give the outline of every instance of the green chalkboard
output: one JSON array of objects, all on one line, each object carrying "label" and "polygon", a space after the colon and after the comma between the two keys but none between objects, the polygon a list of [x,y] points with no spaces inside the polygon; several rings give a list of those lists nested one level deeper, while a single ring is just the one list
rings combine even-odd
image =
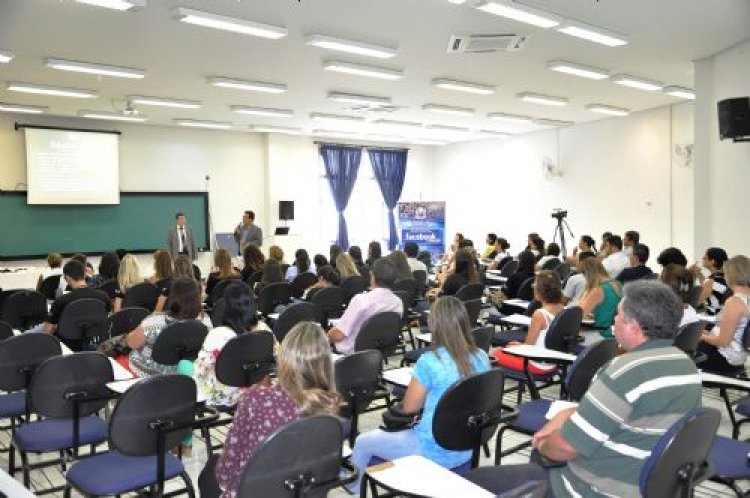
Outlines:
[{"label": "green chalkboard", "polygon": [[119,205],[27,205],[26,192],[5,192],[0,194],[0,259],[21,259],[42,257],[52,251],[67,254],[79,252],[93,254],[122,248],[132,252],[151,251],[166,247],[168,228],[174,224],[176,212],[184,212],[194,232],[198,249],[208,247],[208,211],[207,194],[203,192],[122,192]]}]

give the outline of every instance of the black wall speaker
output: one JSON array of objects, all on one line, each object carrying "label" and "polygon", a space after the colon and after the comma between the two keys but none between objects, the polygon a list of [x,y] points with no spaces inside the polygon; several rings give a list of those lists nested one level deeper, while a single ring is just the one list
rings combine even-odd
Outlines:
[{"label": "black wall speaker", "polygon": [[738,98],[726,99],[718,102],[718,114],[720,139],[731,139],[750,136],[750,97]]},{"label": "black wall speaker", "polygon": [[294,220],[294,201],[279,201],[279,220]]}]

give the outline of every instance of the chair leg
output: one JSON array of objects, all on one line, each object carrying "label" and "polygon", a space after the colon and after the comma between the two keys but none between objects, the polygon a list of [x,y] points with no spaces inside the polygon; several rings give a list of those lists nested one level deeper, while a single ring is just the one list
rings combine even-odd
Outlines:
[{"label": "chair leg", "polygon": [[26,452],[19,449],[19,453],[21,458],[23,473],[23,482],[25,488],[30,489],[30,471],[28,459]]},{"label": "chair leg", "polygon": [[187,492],[189,497],[190,498],[195,498],[195,491],[191,480],[187,472],[183,471],[180,475],[185,483]]}]

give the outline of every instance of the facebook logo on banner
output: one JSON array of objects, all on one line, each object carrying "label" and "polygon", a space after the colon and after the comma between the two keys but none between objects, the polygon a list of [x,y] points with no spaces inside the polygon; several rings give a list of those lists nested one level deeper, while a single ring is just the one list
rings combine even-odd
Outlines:
[{"label": "facebook logo on banner", "polygon": [[402,230],[402,240],[404,243],[409,242],[413,242],[419,245],[440,245],[442,242],[442,230],[417,229]]}]

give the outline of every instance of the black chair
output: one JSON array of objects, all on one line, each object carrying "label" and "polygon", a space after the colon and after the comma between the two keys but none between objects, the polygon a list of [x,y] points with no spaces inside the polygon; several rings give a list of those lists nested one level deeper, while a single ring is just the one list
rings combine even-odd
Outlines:
[{"label": "black chair", "polygon": [[213,326],[216,327],[223,325],[223,322],[226,311],[226,302],[224,298],[220,298],[218,301],[214,302],[212,307],[209,312],[208,311]]},{"label": "black chair", "polygon": [[245,278],[245,283],[249,285],[252,288],[254,288],[256,283],[260,282],[262,278],[263,274],[263,270],[257,270],[251,274],[246,280]]},{"label": "black chair", "polygon": [[402,291],[406,292],[409,297],[409,307],[411,307],[411,303],[415,300],[418,290],[418,284],[414,278],[405,278],[397,280],[393,285],[392,291]]},{"label": "black chair", "polygon": [[200,351],[206,336],[208,333],[208,328],[201,322],[197,320],[182,320],[168,324],[159,334],[153,346],[152,357],[155,362],[165,365],[176,365],[183,359],[194,361]]},{"label": "black chair", "polygon": [[419,318],[419,314],[415,313],[412,313],[411,308],[412,299],[408,292],[403,290],[396,290],[392,292],[402,300],[401,330],[402,336],[405,332],[408,336],[409,343],[414,350],[416,348],[416,344],[411,327],[412,320]]},{"label": "black chair", "polygon": [[351,300],[354,296],[367,290],[369,283],[363,276],[352,276],[341,280],[340,287],[343,292],[343,300],[345,305],[348,305]]},{"label": "black chair", "polygon": [[484,286],[479,283],[474,284],[468,284],[463,286],[456,292],[455,297],[462,301],[466,301],[478,299],[482,298],[484,294]]},{"label": "black chair", "polygon": [[534,277],[527,279],[520,285],[517,294],[516,298],[526,301],[534,301],[534,291],[533,287],[534,281]]},{"label": "black chair", "polygon": [[214,285],[207,299],[207,304],[212,305],[216,303],[223,298],[223,295],[227,287],[233,283],[242,282],[237,279],[233,279],[229,278],[220,280]]},{"label": "black chair", "polygon": [[273,332],[278,342],[281,343],[288,332],[297,324],[304,321],[311,321],[325,325],[326,320],[322,309],[313,303],[305,302],[298,302],[292,304],[285,308],[273,325]]},{"label": "black chair", "polygon": [[43,280],[39,286],[38,291],[48,300],[53,301],[57,296],[57,290],[59,289],[60,281],[63,275],[52,275],[47,277]]},{"label": "black chair", "polygon": [[543,264],[541,269],[544,270],[554,270],[563,263],[561,263],[560,259],[555,257],[548,260]]},{"label": "black chair", "polygon": [[675,335],[673,341],[674,346],[681,350],[696,361],[698,363],[705,360],[705,354],[699,357],[698,348],[703,330],[704,326],[702,322],[699,321],[682,326]]},{"label": "black chair", "polygon": [[571,272],[571,265],[563,262],[556,266],[554,270],[560,278],[561,282],[563,282],[567,279]]},{"label": "black chair", "polygon": [[13,330],[11,326],[6,322],[4,321],[0,321],[0,341],[2,341],[6,339],[14,336]]},{"label": "black chair", "polygon": [[500,270],[500,276],[506,278],[508,277],[517,271],[519,263],[517,260],[509,259],[511,258],[506,258],[508,261],[500,266],[499,264]]},{"label": "black chair", "polygon": [[131,332],[141,324],[141,322],[151,313],[145,308],[135,307],[125,308],[109,316],[106,321],[104,327],[104,332],[102,338],[104,340]]},{"label": "black chair", "polygon": [[[74,463],[66,475],[68,485],[64,497],[69,498],[72,488],[87,496],[99,496],[118,495],[151,487],[149,496],[164,496],[164,482],[180,476],[186,484],[188,496],[195,497],[191,481],[180,460],[167,450],[176,446],[191,432],[193,427],[214,419],[215,415],[196,420],[197,406],[196,402],[197,390],[194,382],[190,377],[175,374],[154,376],[138,382],[125,392],[119,400],[111,416],[108,430],[110,450]],[[166,496],[180,493],[176,491]]]},{"label": "black chair", "polygon": [[145,308],[152,312],[154,311],[158,298],[160,294],[158,288],[153,284],[149,282],[142,282],[128,289],[122,300],[121,308],[136,307],[140,307]]},{"label": "black chair", "polygon": [[702,286],[693,286],[690,290],[688,295],[687,302],[690,305],[694,308],[697,308],[701,303],[699,302],[702,291]]},{"label": "black chair", "polygon": [[469,320],[470,326],[474,327],[478,325],[480,315],[482,307],[482,299],[472,299],[470,300],[463,301]]},{"label": "black chair", "polygon": [[639,486],[642,496],[646,498],[657,498],[674,497],[689,498],[693,496],[693,487],[712,473],[707,460],[721,417],[717,410],[709,408],[698,408],[689,412],[669,428],[665,434],[661,436],[641,470]]},{"label": "black chair", "polygon": [[342,457],[342,443],[341,424],[334,416],[316,415],[293,422],[279,429],[265,440],[251,455],[246,465],[238,490],[238,497],[256,496],[266,498],[322,498],[327,496],[329,490],[352,482],[357,478],[357,469],[345,473],[341,473]]},{"label": "black chair", "polygon": [[[16,429],[13,443],[21,456],[24,487],[30,487],[30,470],[60,464],[64,471],[68,457],[77,458],[79,446],[89,445],[93,448],[107,440],[107,422],[94,414],[106,406],[110,394],[105,384],[114,380],[112,366],[105,355],[93,352],[84,352],[68,355],[51,357],[39,365],[28,388],[28,403],[41,420],[25,423]],[[53,452],[60,454],[60,458],[31,464],[28,457],[29,453],[41,454]],[[37,494],[63,490],[64,486],[45,490],[36,490]]]},{"label": "black chair", "polygon": [[264,287],[260,292],[258,296],[258,310],[263,316],[267,316],[272,313],[277,306],[287,304],[291,302],[291,286],[287,283],[282,282],[278,283],[272,283]]},{"label": "black chair", "polygon": [[427,288],[428,276],[426,271],[422,270],[417,270],[412,272],[415,281],[417,285],[417,299],[421,299],[425,295]]},{"label": "black chair", "polygon": [[47,316],[47,299],[40,292],[25,290],[20,290],[14,292],[5,299],[2,312],[2,319],[8,323],[13,329],[26,330],[31,328],[43,322]]},{"label": "black chair", "polygon": [[334,365],[335,371],[335,381],[337,390],[345,403],[340,412],[340,416],[351,421],[349,436],[350,447],[354,447],[355,440],[359,433],[358,428],[359,415],[365,412],[375,397],[386,399],[386,403],[390,406],[390,398],[387,390],[383,389],[380,383],[380,378],[382,371],[382,356],[378,350],[367,350],[358,352],[339,358]]},{"label": "black chair", "polygon": [[100,342],[105,333],[108,314],[105,303],[97,299],[88,298],[74,300],[63,309],[56,332],[61,341],[74,351],[83,351],[87,345]]},{"label": "black chair", "polygon": [[355,351],[374,350],[380,351],[384,361],[387,361],[388,356],[393,355],[396,350],[405,348],[404,347],[400,331],[401,327],[401,317],[398,313],[392,312],[383,312],[375,314],[366,320],[362,325],[355,341]]},{"label": "black chair", "polygon": [[472,332],[476,346],[480,349],[487,353],[489,352],[494,332],[494,328],[490,326],[485,327],[477,327],[471,330]]},{"label": "black chair", "polygon": [[[571,401],[579,401],[585,394],[596,372],[604,365],[616,356],[618,347],[615,339],[610,337],[588,347],[581,352],[574,363],[569,367],[565,381],[565,394],[567,399]],[[518,417],[511,421],[500,429],[496,440],[495,465],[500,465],[501,458],[531,445],[531,440],[524,442],[504,451],[502,449],[503,436],[506,431],[512,431],[530,436],[542,428],[547,421],[545,416],[552,402],[545,399],[535,399],[518,405]]]},{"label": "black chair", "polygon": [[[27,402],[27,390],[33,375],[39,365],[47,359],[61,354],[60,342],[53,336],[45,334],[25,334],[8,338],[0,342],[0,389],[8,394],[0,395],[0,418],[10,420],[11,440],[14,434],[18,423],[29,419],[30,407]],[[15,448],[12,444],[2,450],[9,453],[8,466],[8,471],[11,476],[15,474]]]},{"label": "black chair", "polygon": [[308,272],[302,272],[295,277],[290,284],[291,286],[291,296],[298,299],[302,297],[304,291],[316,283],[318,279],[316,275],[312,273]]},{"label": "black chair", "polygon": [[333,286],[329,287],[321,288],[310,298],[310,302],[318,306],[323,311],[326,321],[335,318],[340,318],[343,311],[343,292],[338,286]]}]

